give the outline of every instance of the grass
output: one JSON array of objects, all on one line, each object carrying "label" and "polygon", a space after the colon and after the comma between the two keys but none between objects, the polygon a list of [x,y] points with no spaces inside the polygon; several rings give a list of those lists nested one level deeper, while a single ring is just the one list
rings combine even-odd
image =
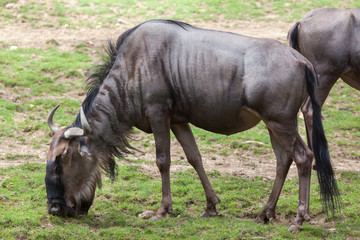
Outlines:
[{"label": "grass", "polygon": [[[144,174],[136,167],[129,165],[119,165],[118,178],[112,185],[107,178],[103,179],[103,188],[97,190],[94,203],[90,210],[88,215],[74,218],[64,218],[47,215],[46,210],[46,192],[44,184],[45,164],[25,164],[7,169],[0,169],[0,209],[2,214],[0,215],[1,239],[105,239],[219,239],[259,238],[336,239],[353,239],[360,236],[358,227],[360,216],[359,204],[360,174],[344,172],[339,179],[339,186],[342,191],[343,205],[343,214],[335,219],[327,219],[322,210],[319,198],[317,183],[314,175],[311,185],[311,219],[317,219],[304,224],[304,231],[292,233],[286,231],[290,221],[295,217],[297,204],[298,184],[296,179],[287,180],[277,208],[278,216],[285,219],[280,222],[263,225],[253,223],[254,218],[261,210],[271,190],[272,181],[263,181],[259,178],[242,179],[220,174],[216,171],[210,172],[209,176],[218,195],[222,201],[218,206],[221,216],[209,219],[198,219],[205,206],[205,199],[202,187],[193,169],[173,174],[172,179],[172,187],[174,214],[166,219],[156,222],[139,219],[137,215],[145,210],[155,210],[159,207],[161,194],[161,183],[159,178]],[[325,219],[326,223],[320,223],[319,219]]]},{"label": "grass", "polygon": [[11,160],[26,159],[30,159],[36,157],[37,157],[37,155],[29,154],[11,154],[9,153],[5,155],[5,157],[7,160]]},{"label": "grass", "polygon": [[[85,77],[87,70],[91,65],[89,55],[82,53],[76,49],[74,52],[63,52],[53,48],[49,48],[44,50],[34,49],[18,49],[14,50],[0,49],[0,63],[1,67],[0,76],[0,89],[4,89],[8,96],[4,99],[0,99],[0,137],[3,141],[8,137],[15,137],[24,132],[30,133],[39,130],[48,130],[45,124],[46,115],[58,102],[66,106],[66,109],[60,109],[60,113],[66,111],[68,114],[68,118],[58,119],[59,123],[66,125],[79,107],[79,96],[63,95],[74,90],[79,93],[85,94],[83,80]],[[20,122],[15,119],[22,119]]]},{"label": "grass", "polygon": [[[122,24],[136,19],[146,20],[156,18],[167,18],[179,20],[187,19],[193,21],[220,21],[223,19],[234,20],[232,19],[255,20],[279,20],[291,22],[302,17],[304,14],[313,9],[326,6],[330,7],[347,8],[353,8],[358,6],[358,0],[347,0],[337,1],[325,0],[311,1],[305,0],[295,1],[279,0],[275,1],[265,0],[260,1],[230,0],[225,1],[215,0],[205,0],[199,1],[185,0],[181,1],[175,0],[159,1],[149,0],[145,1],[127,0],[122,1],[112,0],[101,1],[97,0],[78,0],[77,2],[57,1],[43,1],[28,1],[20,6],[18,13],[14,16],[11,9],[4,8],[0,8],[0,18],[6,21],[14,21],[18,18],[28,21],[34,28],[45,27],[52,27],[65,26],[71,28],[77,28],[82,26],[86,26],[90,28],[100,27],[114,27],[118,24]],[[48,21],[44,22],[41,18],[44,14],[48,14],[56,20],[49,23]],[[5,0],[0,6],[6,6],[6,4],[17,1]],[[88,17],[81,18],[77,18],[79,15]],[[138,24],[139,20],[134,21]]]},{"label": "grass", "polygon": [[193,126],[192,127],[193,132],[195,136],[201,152],[208,152],[224,156],[229,156],[239,151],[249,151],[256,155],[261,155],[266,158],[273,157],[273,153],[271,149],[271,145],[270,140],[267,129],[264,123],[262,122],[257,126],[247,131],[235,134],[228,136],[212,133]]},{"label": "grass", "polygon": [[360,92],[353,89],[340,80],[335,85],[330,93],[330,96],[323,107],[323,115],[324,119],[323,122],[327,137],[330,144],[330,150],[334,150],[342,147],[344,153],[346,154],[353,155],[355,159],[359,159],[360,135],[360,103],[354,100],[360,98]]},{"label": "grass", "polygon": [[[84,72],[80,72],[79,69],[83,69],[89,67],[89,63],[90,59],[88,55],[75,51],[74,53],[66,52],[62,52],[54,48],[50,48],[46,50],[30,49],[24,49],[20,48],[15,50],[4,50],[0,51],[0,63],[2,66],[2,70],[0,74],[0,81],[4,87],[15,87],[28,88],[32,96],[40,96],[45,94],[50,95],[57,95],[66,93],[73,89],[75,84],[79,89],[81,85],[75,83],[78,81],[71,81],[70,77],[84,78]],[[64,82],[59,81],[65,78]]]}]

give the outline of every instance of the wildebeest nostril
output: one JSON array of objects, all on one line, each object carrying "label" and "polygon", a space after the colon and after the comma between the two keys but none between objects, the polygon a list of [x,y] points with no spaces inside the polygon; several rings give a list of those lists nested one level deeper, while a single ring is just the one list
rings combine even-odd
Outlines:
[{"label": "wildebeest nostril", "polygon": [[60,215],[61,213],[61,208],[60,204],[56,203],[52,203],[50,207],[49,208],[48,212],[51,214],[56,215]]}]

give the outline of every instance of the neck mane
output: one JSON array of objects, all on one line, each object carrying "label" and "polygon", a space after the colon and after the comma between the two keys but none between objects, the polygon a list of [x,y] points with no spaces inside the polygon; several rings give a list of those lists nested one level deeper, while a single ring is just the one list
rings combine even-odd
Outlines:
[{"label": "neck mane", "polygon": [[[122,158],[124,154],[130,153],[134,148],[129,144],[127,139],[131,129],[131,125],[121,116],[126,116],[124,106],[115,108],[117,113],[121,112],[121,114],[117,114],[109,110],[108,106],[112,104],[100,95],[99,97],[99,92],[104,83],[105,80],[115,62],[118,51],[125,38],[131,34],[137,27],[136,27],[127,31],[118,38],[116,45],[109,41],[106,50],[107,55],[103,57],[103,63],[93,68],[90,77],[86,80],[88,91],[87,95],[82,104],[83,109],[86,117],[92,130],[90,134],[87,138],[87,143],[91,153],[98,162],[101,168],[105,170],[111,178],[115,177],[116,168],[115,157]],[[72,127],[82,127],[79,113],[71,126]]]}]

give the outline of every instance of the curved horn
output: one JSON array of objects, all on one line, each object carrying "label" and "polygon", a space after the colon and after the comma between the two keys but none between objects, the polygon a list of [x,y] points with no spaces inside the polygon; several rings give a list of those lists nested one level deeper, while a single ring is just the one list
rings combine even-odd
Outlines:
[{"label": "curved horn", "polygon": [[80,119],[82,126],[82,128],[74,127],[70,128],[64,132],[64,137],[68,139],[71,139],[75,137],[82,136],[86,136],[90,134],[91,130],[91,129],[86,118],[82,106],[80,109]]},{"label": "curved horn", "polygon": [[84,135],[82,136],[86,136],[90,134],[91,130],[91,128],[87,120],[84,112],[83,107],[81,107],[80,110],[80,118],[83,130],[84,130]]},{"label": "curved horn", "polygon": [[49,127],[54,133],[58,131],[60,128],[57,127],[53,122],[53,117],[56,111],[60,105],[59,103],[58,105],[56,105],[48,115],[47,122]]}]

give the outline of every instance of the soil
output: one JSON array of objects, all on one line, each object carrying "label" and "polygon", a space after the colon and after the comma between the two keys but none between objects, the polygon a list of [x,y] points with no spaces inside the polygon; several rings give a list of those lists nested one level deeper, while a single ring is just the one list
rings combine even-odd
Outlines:
[{"label": "soil", "polygon": [[[64,51],[71,51],[79,44],[85,44],[88,48],[94,59],[96,60],[98,51],[102,48],[107,39],[115,39],[124,31],[134,26],[131,22],[137,21],[139,24],[143,19],[134,19],[127,21],[123,21],[112,28],[97,28],[93,29],[85,27],[74,29],[70,29],[64,26],[58,28],[52,27],[44,27],[34,28],[26,20],[19,18],[15,23],[3,26],[0,32],[0,42],[6,43],[9,48],[19,47],[20,48],[46,48],[52,45]],[[244,177],[250,177],[261,176],[266,180],[275,178],[275,170],[276,164],[275,157],[267,157],[271,154],[271,150],[263,154],[254,155],[252,151],[247,151],[239,148],[235,153],[229,156],[224,156],[220,154],[204,152],[203,157],[204,166],[207,171],[215,169],[223,173]],[[259,21],[227,20],[219,18],[218,22],[190,22],[196,26],[206,28],[233,32],[255,37],[276,39],[281,42],[286,43],[287,32],[292,24],[278,21]],[[21,164],[28,162],[36,162],[45,163],[48,144],[43,144],[39,146],[33,146],[22,141],[14,139],[0,143],[0,168]],[[336,171],[360,171],[360,159],[349,154],[345,154],[341,147],[333,149],[332,154],[334,167]],[[173,163],[171,167],[171,171],[176,171],[191,168],[185,160],[178,142],[175,139],[172,144],[172,157]],[[143,163],[139,164],[145,173],[159,175],[154,159],[155,153],[142,148],[140,143],[138,147],[146,153],[136,155],[140,158],[152,163]],[[16,102],[16,94],[10,89],[4,88],[0,90],[0,97],[8,101],[12,101]],[[29,159],[20,159],[10,160],[5,156],[8,154],[13,154],[15,149],[17,154],[25,154],[29,155]],[[31,134],[24,133],[26,139],[31,139],[46,134],[42,130]],[[288,176],[293,177],[297,175],[296,168],[293,163]],[[18,122],[27,117],[26,114],[19,114]],[[52,22],[51,16],[47,15],[43,22]],[[85,97],[78,93],[74,93],[73,96],[77,96],[80,101]],[[135,138],[141,139],[145,134],[139,133]],[[14,14],[18,5],[12,5],[8,8],[13,8]],[[213,147],[221,150],[222,146],[213,146]],[[128,160],[120,161],[129,164]],[[254,146],[259,143],[253,141]]]}]

